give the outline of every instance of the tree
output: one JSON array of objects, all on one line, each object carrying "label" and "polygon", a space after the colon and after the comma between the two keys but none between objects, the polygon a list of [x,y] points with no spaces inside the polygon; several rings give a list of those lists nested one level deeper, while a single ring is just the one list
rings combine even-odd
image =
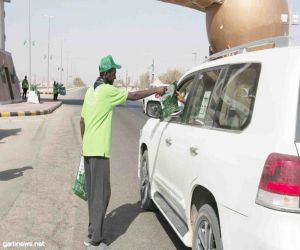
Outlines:
[{"label": "tree", "polygon": [[162,74],[158,77],[163,83],[171,83],[179,80],[182,75],[183,75],[183,71],[178,69],[172,69]]},{"label": "tree", "polygon": [[147,73],[143,73],[142,76],[141,74],[139,78],[140,82],[139,88],[144,89],[149,87],[150,83],[150,76],[149,72],[145,72]]},{"label": "tree", "polygon": [[82,80],[81,78],[77,77],[76,77],[73,82],[73,85],[76,87],[81,87],[85,86],[85,84]]}]

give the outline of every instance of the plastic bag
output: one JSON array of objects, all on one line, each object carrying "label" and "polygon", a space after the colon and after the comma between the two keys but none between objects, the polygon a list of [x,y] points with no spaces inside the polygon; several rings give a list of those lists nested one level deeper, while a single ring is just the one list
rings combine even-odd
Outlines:
[{"label": "plastic bag", "polygon": [[58,82],[57,87],[58,94],[62,95],[66,95],[66,91],[65,86],[62,85],[64,84],[59,83]]},{"label": "plastic bag", "polygon": [[29,91],[27,102],[28,103],[32,103],[39,104],[39,100],[38,95],[35,91]]},{"label": "plastic bag", "polygon": [[81,198],[82,199],[86,201],[87,199],[86,182],[85,177],[84,162],[84,158],[82,155],[81,158],[78,171],[74,185],[72,189],[74,194]]}]

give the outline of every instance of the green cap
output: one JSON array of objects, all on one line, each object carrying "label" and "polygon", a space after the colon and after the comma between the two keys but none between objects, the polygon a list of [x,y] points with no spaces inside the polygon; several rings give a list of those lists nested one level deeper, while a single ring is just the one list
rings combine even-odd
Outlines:
[{"label": "green cap", "polygon": [[99,69],[100,73],[105,72],[113,68],[118,69],[122,68],[121,67],[121,65],[116,64],[113,59],[111,55],[109,55],[101,59],[99,66]]}]

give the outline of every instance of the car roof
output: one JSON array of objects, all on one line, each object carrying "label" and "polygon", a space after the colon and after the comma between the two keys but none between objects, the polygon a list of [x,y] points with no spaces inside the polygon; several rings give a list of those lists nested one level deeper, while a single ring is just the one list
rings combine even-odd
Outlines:
[{"label": "car roof", "polygon": [[207,68],[211,68],[224,65],[251,62],[259,62],[263,63],[264,61],[273,60],[271,61],[277,60],[280,62],[285,61],[293,55],[298,54],[300,57],[300,46],[288,46],[290,47],[277,48],[267,49],[256,51],[243,53],[229,56],[209,61],[205,61],[201,64],[192,68],[183,75],[179,81],[180,81],[188,75],[193,73]]}]

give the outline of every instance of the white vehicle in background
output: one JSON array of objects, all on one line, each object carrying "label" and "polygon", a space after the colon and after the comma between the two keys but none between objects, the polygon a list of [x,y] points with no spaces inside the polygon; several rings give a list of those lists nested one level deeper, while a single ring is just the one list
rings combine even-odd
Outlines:
[{"label": "white vehicle in background", "polygon": [[[160,105],[158,106],[157,104],[160,104],[160,96],[158,94],[154,94],[150,96],[147,96],[149,97],[143,99],[143,107],[144,113],[147,113],[147,110],[152,109],[153,107],[157,109],[157,108],[161,108]],[[150,83],[150,88],[158,87],[163,86],[168,86],[168,84],[166,84],[162,83],[159,79],[156,79],[151,85]]]},{"label": "white vehicle in background", "polygon": [[[168,119],[149,119],[141,131],[139,147],[139,167],[141,206],[148,211],[157,207],[185,245],[197,250],[300,250],[300,244],[300,103],[300,47],[291,47],[288,37],[278,37],[255,42],[212,55],[206,62],[186,73],[179,81],[177,91],[187,93],[183,111],[178,114],[174,114]],[[271,43],[275,48],[246,52],[248,50]],[[156,112],[150,113],[155,109],[149,109],[148,115],[154,118],[161,117]]]}]

